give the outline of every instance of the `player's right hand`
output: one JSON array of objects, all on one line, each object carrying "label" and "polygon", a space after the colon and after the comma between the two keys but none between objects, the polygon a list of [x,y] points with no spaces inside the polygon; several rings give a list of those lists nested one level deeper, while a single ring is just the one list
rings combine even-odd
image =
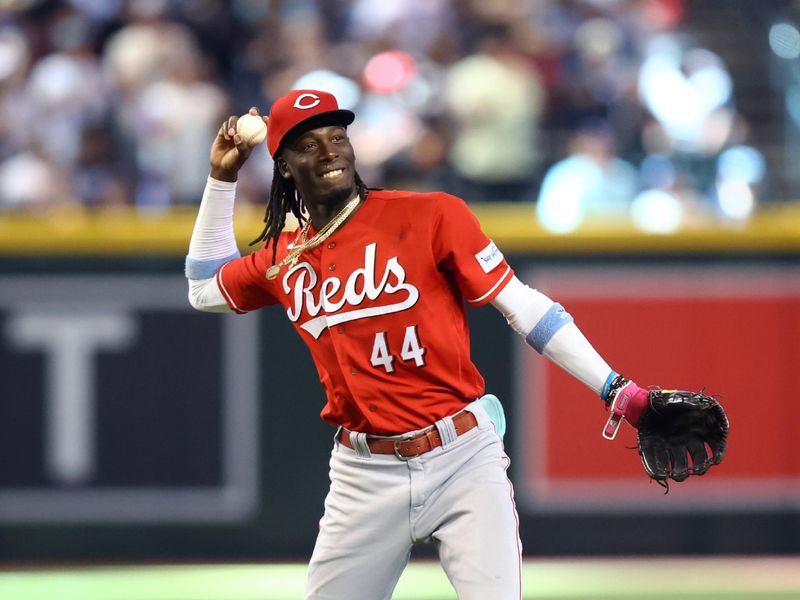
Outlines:
[{"label": "player's right hand", "polygon": [[[249,156],[252,150],[236,131],[238,116],[232,115],[222,123],[217,135],[212,144],[210,153],[211,177],[223,181],[237,181],[238,172]],[[258,117],[258,111],[256,107],[251,107],[248,113]],[[263,121],[268,124],[268,117],[262,116]]]}]

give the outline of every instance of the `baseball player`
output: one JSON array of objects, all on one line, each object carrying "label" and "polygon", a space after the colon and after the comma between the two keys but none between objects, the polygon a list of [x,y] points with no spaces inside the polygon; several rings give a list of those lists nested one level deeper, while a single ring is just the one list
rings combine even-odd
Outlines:
[{"label": "baseball player", "polygon": [[[267,147],[275,162],[273,184],[261,237],[263,247],[242,258],[235,244],[232,222],[237,173],[252,151],[236,132],[236,116],[224,121],[211,148],[211,169],[186,259],[191,305],[202,311],[246,313],[271,305],[280,305],[311,352],[328,400],[320,416],[337,429],[330,462],[330,487],[308,573],[306,599],[372,600],[389,598],[416,542],[434,542],[442,565],[461,600],[521,599],[521,547],[512,485],[506,475],[509,460],[500,441],[506,425],[499,401],[485,391],[483,378],[470,359],[469,336],[465,307],[491,303],[530,345],[593,389],[611,408],[604,435],[611,438],[623,418],[636,426],[648,411],[653,393],[616,374],[591,346],[563,307],[518,280],[500,250],[484,233],[462,199],[446,194],[368,189],[357,174],[354,151],[346,132],[355,114],[339,108],[333,95],[317,90],[293,90],[273,103],[268,120]],[[649,474],[660,482],[703,473],[724,454],[725,436],[708,439],[689,436],[682,447],[658,445],[658,435],[643,459]],[[294,231],[282,231],[290,211],[301,225]]]}]

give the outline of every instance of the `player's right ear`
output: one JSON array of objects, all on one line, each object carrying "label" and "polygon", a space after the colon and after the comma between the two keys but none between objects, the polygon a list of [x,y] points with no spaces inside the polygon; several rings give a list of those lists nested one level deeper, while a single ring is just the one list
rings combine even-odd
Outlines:
[{"label": "player's right ear", "polygon": [[279,157],[275,160],[281,175],[284,179],[290,179],[291,175],[289,171],[288,163],[286,161],[283,157]]}]

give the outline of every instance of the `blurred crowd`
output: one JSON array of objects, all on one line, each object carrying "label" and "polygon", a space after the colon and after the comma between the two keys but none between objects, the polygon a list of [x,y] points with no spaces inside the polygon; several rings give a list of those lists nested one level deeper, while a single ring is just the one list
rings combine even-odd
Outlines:
[{"label": "blurred crowd", "polygon": [[[208,172],[208,148],[224,118],[256,106],[266,114],[273,100],[295,86],[328,89],[358,115],[350,130],[362,177],[370,186],[445,190],[471,201],[528,202],[544,227],[566,233],[587,220],[630,218],[645,229],[661,231],[707,219],[746,220],[757,204],[765,176],[764,156],[749,144],[747,123],[736,111],[731,77],[722,58],[685,34],[685,0],[1,0],[0,9],[0,208],[41,210],[64,205],[107,207],[130,205],[145,211],[198,203]],[[258,148],[239,182],[240,201],[264,204],[272,178],[272,164],[265,148]]]}]

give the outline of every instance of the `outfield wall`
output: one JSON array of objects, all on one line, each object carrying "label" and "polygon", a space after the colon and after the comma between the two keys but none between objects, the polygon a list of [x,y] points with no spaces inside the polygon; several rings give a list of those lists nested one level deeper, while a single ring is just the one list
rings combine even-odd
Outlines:
[{"label": "outfield wall", "polygon": [[[324,399],[309,355],[278,308],[243,317],[199,314],[188,306],[181,266],[194,215],[178,211],[162,215],[132,215],[125,212],[3,217],[0,221],[0,526],[0,561],[304,558],[311,551],[327,483],[327,457],[334,431],[317,418]],[[800,547],[800,458],[794,439],[800,425],[792,389],[800,359],[800,222],[792,207],[765,213],[747,227],[699,227],[679,236],[648,236],[625,229],[594,228],[558,238],[535,228],[529,210],[516,204],[474,208],[489,234],[505,252],[521,278],[562,302],[610,364],[645,385],[698,388],[719,394],[732,419],[731,446],[726,462],[705,478],[674,486],[668,496],[644,479],[629,430],[613,444],[599,436],[606,414],[594,395],[526,347],[491,307],[471,311],[473,354],[491,390],[503,400],[510,422],[506,443],[512,462],[525,553],[531,556],[615,554],[799,553]],[[241,210],[236,227],[243,248],[259,227],[261,210]]]}]

